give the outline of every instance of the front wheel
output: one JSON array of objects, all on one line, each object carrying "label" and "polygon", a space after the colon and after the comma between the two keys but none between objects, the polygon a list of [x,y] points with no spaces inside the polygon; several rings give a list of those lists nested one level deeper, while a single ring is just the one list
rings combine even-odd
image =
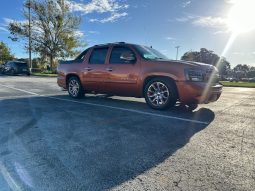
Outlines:
[{"label": "front wheel", "polygon": [[15,72],[13,68],[10,72],[10,73],[13,77],[15,74]]},{"label": "front wheel", "polygon": [[177,98],[177,94],[176,89],[174,85],[170,80],[163,78],[154,78],[147,83],[144,89],[144,94],[146,102],[151,108],[161,110],[168,109],[166,108],[172,107],[176,104]]},{"label": "front wheel", "polygon": [[69,95],[73,98],[80,98],[84,97],[84,90],[81,84],[79,79],[76,77],[71,77],[68,81],[68,91]]},{"label": "front wheel", "polygon": [[196,109],[198,106],[198,104],[187,104],[187,109],[188,111],[192,111]]}]

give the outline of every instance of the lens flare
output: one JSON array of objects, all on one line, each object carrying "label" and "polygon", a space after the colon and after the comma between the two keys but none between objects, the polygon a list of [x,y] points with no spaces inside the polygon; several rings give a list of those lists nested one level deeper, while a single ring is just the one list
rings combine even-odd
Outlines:
[{"label": "lens flare", "polygon": [[236,0],[228,15],[227,22],[229,30],[235,33],[240,33],[249,32],[255,29],[255,1],[253,0]]}]

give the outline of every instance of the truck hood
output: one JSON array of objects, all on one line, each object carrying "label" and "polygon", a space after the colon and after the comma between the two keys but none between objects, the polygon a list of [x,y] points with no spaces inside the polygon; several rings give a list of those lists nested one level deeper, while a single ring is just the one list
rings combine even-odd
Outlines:
[{"label": "truck hood", "polygon": [[217,71],[216,67],[208,64],[197,62],[191,61],[175,60],[161,60],[157,62],[166,63],[180,65],[181,65],[185,68],[193,68],[205,70],[215,70]]},{"label": "truck hood", "polygon": [[171,61],[172,63],[176,63],[192,67],[197,67],[210,69],[215,68],[214,66],[207,64],[198,62],[190,61],[185,61],[181,60],[179,61]]}]

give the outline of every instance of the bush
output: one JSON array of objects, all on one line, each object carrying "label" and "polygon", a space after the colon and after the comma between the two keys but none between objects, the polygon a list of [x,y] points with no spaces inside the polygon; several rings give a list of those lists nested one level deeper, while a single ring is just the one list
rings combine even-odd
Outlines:
[{"label": "bush", "polygon": [[38,68],[32,68],[32,73],[41,73],[42,71],[42,69]]},{"label": "bush", "polygon": [[40,73],[44,74],[56,74],[58,72],[54,71],[45,70]]}]

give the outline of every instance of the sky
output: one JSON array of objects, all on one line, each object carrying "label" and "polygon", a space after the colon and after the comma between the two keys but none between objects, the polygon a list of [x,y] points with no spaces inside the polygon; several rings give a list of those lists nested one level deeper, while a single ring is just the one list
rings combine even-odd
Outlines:
[{"label": "sky", "polygon": [[[247,64],[255,67],[255,27],[245,32],[237,32],[238,25],[235,24],[235,31],[230,26],[229,15],[238,0],[139,0],[65,0],[70,6],[73,13],[81,16],[82,20],[80,28],[77,33],[83,42],[87,43],[87,47],[99,44],[113,42],[127,42],[151,46],[172,59],[176,59],[176,46],[180,46],[178,59],[186,52],[191,50],[199,51],[202,47],[213,51],[220,56],[225,56],[233,68],[236,64]],[[10,35],[6,27],[11,20],[21,21],[25,19],[22,15],[22,7],[25,0],[1,0],[0,15],[0,40],[6,43],[10,48],[12,53],[17,57],[28,57],[23,44],[18,42],[13,42],[8,38]],[[246,12],[247,7],[244,7],[241,15]],[[248,8],[254,5],[253,10],[255,10],[255,3],[252,3]],[[255,19],[255,14],[247,16],[252,17]],[[242,0],[245,1],[255,1],[253,0]],[[239,21],[241,25],[244,21]]]}]

